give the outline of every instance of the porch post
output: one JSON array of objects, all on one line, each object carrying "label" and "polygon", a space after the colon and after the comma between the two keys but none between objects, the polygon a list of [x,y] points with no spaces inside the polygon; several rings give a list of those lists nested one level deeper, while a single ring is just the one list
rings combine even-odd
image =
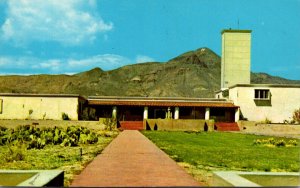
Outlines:
[{"label": "porch post", "polygon": [[205,110],[205,120],[209,120],[210,118],[210,108],[207,107]]},{"label": "porch post", "polygon": [[235,122],[238,122],[239,121],[240,113],[240,109],[238,108],[236,109],[235,110]]},{"label": "porch post", "polygon": [[143,119],[148,119],[148,107],[146,105],[144,108]]},{"label": "porch post", "polygon": [[117,118],[117,106],[113,106],[112,111],[112,118],[115,119]]},{"label": "porch post", "polygon": [[175,119],[179,119],[179,107],[175,107],[174,118]]}]

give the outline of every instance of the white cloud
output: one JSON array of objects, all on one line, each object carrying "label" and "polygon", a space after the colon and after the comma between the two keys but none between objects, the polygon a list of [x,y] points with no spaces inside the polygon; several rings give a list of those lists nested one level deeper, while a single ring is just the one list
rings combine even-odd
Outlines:
[{"label": "white cloud", "polygon": [[12,74],[10,73],[30,74],[44,73],[51,74],[72,74],[92,69],[92,68],[99,67],[104,70],[110,70],[118,68],[132,63],[133,61],[125,57],[113,54],[105,54],[101,55],[97,55],[81,59],[52,59],[44,60],[36,58],[30,57],[0,57],[0,74]]},{"label": "white cloud", "polygon": [[147,56],[137,56],[135,60],[132,60],[123,56],[118,55],[114,54],[100,54],[94,56],[78,59],[58,59],[60,58],[52,59],[41,59],[34,57],[30,56],[16,57],[4,56],[0,57],[0,74],[7,74],[18,73],[23,75],[26,74],[37,74],[41,73],[52,74],[72,74],[89,70],[96,67],[99,67],[104,70],[110,70],[118,68],[127,65],[135,63],[135,61],[139,62],[149,62],[155,60]]},{"label": "white cloud", "polygon": [[97,34],[109,31],[113,29],[113,24],[105,22],[95,11],[96,3],[94,0],[87,1],[83,0],[62,0],[58,1],[54,0],[9,0],[8,5],[7,16],[4,23],[1,27],[2,38],[6,40],[10,40],[19,45],[32,41],[55,41],[67,45],[76,45],[88,42],[92,42],[96,37]]},{"label": "white cloud", "polygon": [[138,55],[136,58],[136,63],[142,63],[149,62],[153,62],[156,61],[152,58],[147,56],[142,55]]},{"label": "white cloud", "polygon": [[90,69],[95,67],[99,67],[104,70],[110,70],[129,64],[133,62],[129,59],[125,57],[113,54],[104,54],[102,55],[98,55],[94,56],[84,59],[77,60],[71,59],[68,60],[68,66],[73,70],[80,68],[86,68]]}]

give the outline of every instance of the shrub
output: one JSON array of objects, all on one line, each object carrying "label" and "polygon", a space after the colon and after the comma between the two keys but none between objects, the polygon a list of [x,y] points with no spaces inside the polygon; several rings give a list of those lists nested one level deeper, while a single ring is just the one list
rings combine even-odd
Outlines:
[{"label": "shrub", "polygon": [[34,112],[33,111],[31,108],[29,111],[29,115],[30,115]]},{"label": "shrub", "polygon": [[45,128],[41,129],[28,125],[20,126],[15,129],[0,128],[0,145],[10,145],[15,146],[19,144],[25,144],[27,149],[43,149],[47,145],[52,145],[73,146],[77,146],[80,144],[92,144],[97,143],[99,138],[100,134],[94,132],[85,127],[71,126],[66,129],[61,128],[57,127],[51,128]]},{"label": "shrub", "polygon": [[297,140],[289,140],[288,143],[288,145],[295,146],[297,146],[298,142],[297,144]]},{"label": "shrub", "polygon": [[267,124],[271,124],[272,122],[270,119],[266,118],[265,117],[264,123]]},{"label": "shrub", "polygon": [[293,120],[296,122],[294,123],[298,123],[299,125],[300,121],[300,108],[298,109],[296,109],[293,114]]},{"label": "shrub", "polygon": [[19,143],[16,145],[8,145],[8,152],[4,154],[4,156],[3,157],[6,162],[19,161],[23,161],[25,158],[25,151],[27,146],[24,144]]},{"label": "shrub", "polygon": [[109,130],[110,131],[115,130],[117,127],[117,120],[114,118],[105,118],[104,122],[103,122],[105,126],[105,130]]},{"label": "shrub", "polygon": [[65,120],[70,120],[69,116],[67,116],[69,115],[63,112],[62,115],[62,119]]},{"label": "shrub", "polygon": [[28,117],[24,119],[28,120],[31,119],[31,114],[32,116],[33,110],[31,108],[28,112]]},{"label": "shrub", "polygon": [[287,147],[296,146],[298,145],[297,140],[282,140],[284,139],[277,140],[273,138],[270,138],[266,139],[258,139],[254,141],[253,145],[261,145],[271,147]]},{"label": "shrub", "polygon": [[282,146],[282,147],[286,146],[286,144],[284,140],[279,140],[274,144],[279,147]]}]

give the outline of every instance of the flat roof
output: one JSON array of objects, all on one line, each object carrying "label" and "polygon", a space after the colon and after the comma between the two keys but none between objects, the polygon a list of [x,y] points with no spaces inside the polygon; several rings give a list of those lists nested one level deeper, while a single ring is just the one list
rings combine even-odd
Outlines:
[{"label": "flat roof", "polygon": [[103,99],[103,100],[107,99],[126,100],[163,100],[172,101],[176,100],[185,101],[226,101],[226,99],[207,98],[198,98],[180,97],[143,97],[121,96],[88,96],[88,99]]},{"label": "flat roof", "polygon": [[0,96],[10,96],[23,97],[21,96],[28,97],[65,97],[63,98],[68,97],[70,97],[75,98],[73,97],[80,98],[84,98],[84,97],[78,94],[41,94],[25,93],[0,93]]},{"label": "flat roof", "polygon": [[88,97],[88,104],[91,105],[104,105],[127,106],[154,106],[177,107],[217,107],[234,108],[238,108],[238,106],[235,106],[232,102],[225,100],[227,99],[204,98],[187,98],[173,97],[175,98],[167,97],[149,97],[151,98],[145,97],[103,97],[91,96],[93,97]]},{"label": "flat roof", "polygon": [[300,84],[236,84],[234,85],[229,87],[229,89],[237,87],[262,87],[277,88],[300,88]]},{"label": "flat roof", "polygon": [[300,84],[236,84],[229,87],[230,88],[225,88],[215,91],[215,93],[219,93],[223,91],[237,87],[262,87],[267,88],[265,87],[270,88],[300,88]]},{"label": "flat roof", "polygon": [[225,29],[221,31],[221,34],[226,33],[224,32],[229,33],[250,33],[253,31],[251,30],[243,30],[229,29]]}]

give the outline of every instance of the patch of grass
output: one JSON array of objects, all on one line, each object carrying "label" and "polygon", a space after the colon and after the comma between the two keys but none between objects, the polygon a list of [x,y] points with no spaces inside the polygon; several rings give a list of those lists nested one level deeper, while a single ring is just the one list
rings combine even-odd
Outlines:
[{"label": "patch of grass", "polygon": [[[300,168],[300,153],[299,140],[297,140],[298,144],[294,147],[260,147],[252,144],[256,139],[267,139],[268,137],[264,136],[250,135],[233,133],[215,132],[191,133],[181,132],[151,131],[145,131],[142,133],[151,140],[177,162],[191,173],[195,175],[192,171],[198,171],[197,173],[203,174],[203,170],[209,173],[213,170],[230,170],[253,171],[276,171],[299,172]],[[202,178],[202,181],[208,183],[209,179]],[[286,142],[292,139],[280,138]]]},{"label": "patch of grass", "polygon": [[[64,186],[69,186],[75,175],[79,174],[83,170],[86,165],[94,159],[94,157],[101,153],[101,152],[110,142],[117,134],[115,133],[117,132],[111,133],[106,132],[111,136],[100,136],[97,143],[88,145],[84,144],[74,147],[69,147],[58,145],[47,145],[42,149],[36,149],[24,150],[23,153],[24,158],[21,160],[10,160],[9,162],[2,160],[0,160],[0,169],[7,169],[30,170],[44,170],[59,169],[65,171]],[[10,152],[9,146],[0,146],[0,159],[2,159]],[[80,156],[80,148],[82,148],[82,156]]]}]

